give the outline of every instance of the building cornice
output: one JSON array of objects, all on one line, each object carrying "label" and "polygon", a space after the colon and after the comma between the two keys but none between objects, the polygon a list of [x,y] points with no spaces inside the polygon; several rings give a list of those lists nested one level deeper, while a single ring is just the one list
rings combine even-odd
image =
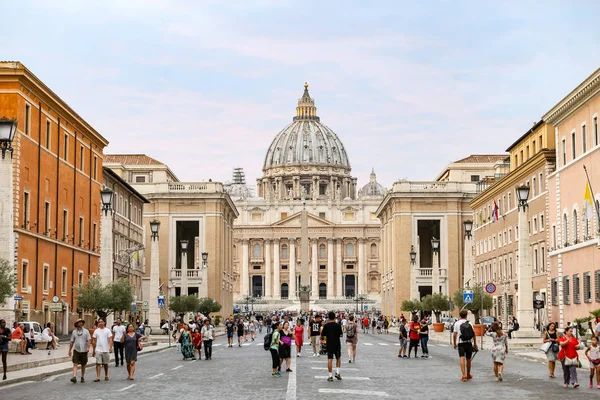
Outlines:
[{"label": "building cornice", "polygon": [[569,115],[572,112],[586,102],[600,91],[600,67],[572,91],[543,116],[543,120],[554,125],[556,125]]}]

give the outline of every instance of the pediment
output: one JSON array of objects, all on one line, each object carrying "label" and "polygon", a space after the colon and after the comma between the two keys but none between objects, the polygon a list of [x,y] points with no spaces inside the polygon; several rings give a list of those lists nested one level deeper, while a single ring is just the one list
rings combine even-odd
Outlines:
[{"label": "pediment", "polygon": [[[282,220],[276,222],[271,225],[273,227],[301,227],[301,219],[302,211],[297,213],[293,214]],[[307,213],[307,217],[308,227],[332,227],[336,225],[331,222],[309,213]]]}]

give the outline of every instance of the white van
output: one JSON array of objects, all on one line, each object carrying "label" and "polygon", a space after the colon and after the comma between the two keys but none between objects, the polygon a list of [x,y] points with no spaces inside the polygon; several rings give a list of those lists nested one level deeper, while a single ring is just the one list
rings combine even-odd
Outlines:
[{"label": "white van", "polygon": [[32,321],[25,321],[21,322],[17,322],[24,325],[24,332],[26,337],[36,343],[40,343],[44,341],[42,341],[42,331],[43,331],[42,327],[38,322]]}]

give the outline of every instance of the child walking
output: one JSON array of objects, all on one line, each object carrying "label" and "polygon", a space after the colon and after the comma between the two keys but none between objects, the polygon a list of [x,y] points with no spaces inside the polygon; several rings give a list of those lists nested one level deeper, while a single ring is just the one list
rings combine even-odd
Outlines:
[{"label": "child walking", "polygon": [[593,383],[594,373],[596,376],[596,381],[597,385],[596,388],[600,390],[600,348],[598,340],[598,337],[594,336],[591,340],[591,345],[586,349],[585,354],[588,359],[590,363],[590,376],[589,387],[593,389]]}]

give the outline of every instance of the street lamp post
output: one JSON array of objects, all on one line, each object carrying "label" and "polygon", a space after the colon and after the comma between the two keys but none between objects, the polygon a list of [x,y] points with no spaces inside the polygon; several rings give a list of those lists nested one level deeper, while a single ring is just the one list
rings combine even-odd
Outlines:
[{"label": "street lamp post", "polygon": [[[101,212],[100,231],[100,269],[99,273],[102,284],[106,285],[114,280],[113,233],[113,210],[112,205],[114,194],[112,190],[106,187],[104,187],[100,192],[100,198],[102,206]],[[106,323],[111,325],[113,317],[112,314],[108,316]]]},{"label": "street lamp post", "polygon": [[463,221],[464,233],[464,257],[463,280],[463,287],[467,287],[467,282],[471,281],[474,277],[473,264],[473,250],[472,252],[473,240],[472,230],[473,228],[473,220],[467,220]]},{"label": "street lamp post", "polygon": [[[14,211],[13,194],[13,167],[12,156],[13,152],[12,143],[16,133],[17,127],[17,120],[3,117],[0,120],[0,148],[1,152],[0,167],[0,239],[3,243],[0,247],[0,259],[7,260],[10,264],[14,275],[15,269],[14,263],[15,257],[15,243],[13,215]],[[4,305],[0,304],[0,318],[7,320],[7,326],[11,326],[15,318],[15,302],[11,293]],[[10,152],[10,157],[6,157],[6,152]],[[29,221],[24,221],[25,225]]]},{"label": "street lamp post", "polygon": [[[150,222],[151,240],[151,266],[150,277],[149,300],[149,322],[150,326],[157,327],[160,329],[160,308],[158,307],[159,287],[159,242],[158,244],[159,236],[160,221],[155,219]],[[167,314],[167,322],[168,320],[168,312]]]},{"label": "street lamp post", "polygon": [[410,290],[410,298],[416,298],[418,295],[417,277],[419,276],[419,267],[417,264],[417,253],[415,250],[414,245],[411,245],[411,251],[409,252],[411,268],[411,274],[412,278],[410,279],[411,283]]},{"label": "street lamp post", "polygon": [[440,240],[433,237],[431,241],[433,262],[432,263],[432,293],[434,294],[440,291],[439,279],[440,275],[439,270],[439,258]]},{"label": "street lamp post", "polygon": [[209,253],[207,252],[202,252],[201,254],[202,264],[200,267],[200,271],[202,276],[200,282],[202,291],[200,292],[201,297],[208,297],[208,270],[209,266],[208,263],[208,259]]},{"label": "street lamp post", "polygon": [[188,240],[180,240],[181,254],[181,262],[180,266],[181,274],[181,290],[180,295],[183,296],[188,295],[188,265],[187,261],[188,245],[189,244]]},{"label": "street lamp post", "polygon": [[533,304],[532,273],[530,259],[530,244],[527,220],[528,218],[528,198],[530,193],[530,189],[529,185],[521,185],[516,188],[517,197],[519,202],[518,221],[519,236],[518,243],[519,255],[517,263],[518,279],[518,291],[517,316],[520,326],[518,335],[528,337],[528,333],[535,334],[534,329],[534,313]]}]

